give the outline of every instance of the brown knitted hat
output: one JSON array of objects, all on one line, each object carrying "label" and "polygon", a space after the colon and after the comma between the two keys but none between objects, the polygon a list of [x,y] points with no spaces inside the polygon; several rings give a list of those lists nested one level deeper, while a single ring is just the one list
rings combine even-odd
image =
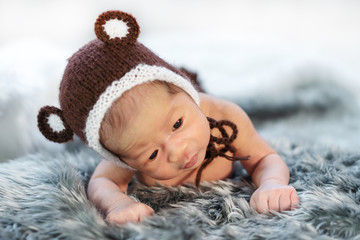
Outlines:
[{"label": "brown knitted hat", "polygon": [[126,91],[145,82],[157,80],[169,82],[181,88],[191,96],[198,105],[199,99],[198,93],[193,86],[186,73],[168,64],[143,45],[136,41],[140,32],[135,18],[126,13],[118,11],[109,11],[100,15],[95,23],[95,31],[97,38],[78,50],[68,61],[60,86],[60,93],[59,98],[61,109],[49,106],[41,108],[38,115],[38,126],[43,135],[49,140],[60,143],[72,140],[74,132],[81,139],[106,159],[124,167],[129,167],[111,153],[102,147],[99,141],[99,129],[105,114],[114,102]]}]

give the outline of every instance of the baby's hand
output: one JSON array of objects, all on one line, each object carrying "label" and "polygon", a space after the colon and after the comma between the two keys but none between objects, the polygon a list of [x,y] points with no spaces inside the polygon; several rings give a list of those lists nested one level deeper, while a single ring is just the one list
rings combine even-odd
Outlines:
[{"label": "baby's hand", "polygon": [[137,222],[145,220],[143,219],[154,214],[154,210],[149,206],[145,204],[133,201],[130,199],[123,202],[117,204],[107,212],[106,220],[110,221],[111,222],[122,224],[126,222]]},{"label": "baby's hand", "polygon": [[253,194],[250,200],[251,207],[260,213],[266,213],[270,210],[279,211],[288,210],[296,208],[299,203],[299,199],[296,190],[291,186],[286,185],[273,182],[266,182],[261,185]]}]

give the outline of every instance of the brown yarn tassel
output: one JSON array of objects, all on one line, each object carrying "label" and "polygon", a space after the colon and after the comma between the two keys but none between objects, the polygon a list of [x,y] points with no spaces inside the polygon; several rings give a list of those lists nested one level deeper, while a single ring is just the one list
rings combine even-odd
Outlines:
[{"label": "brown yarn tassel", "polygon": [[[239,157],[235,156],[236,149],[232,146],[232,142],[234,141],[237,136],[238,132],[237,127],[233,122],[227,120],[223,120],[217,121],[209,117],[207,117],[208,122],[209,120],[210,130],[211,130],[217,127],[221,134],[221,137],[215,137],[210,134],[210,140],[207,149],[205,159],[203,163],[200,167],[197,173],[195,183],[197,187],[199,186],[202,172],[205,168],[207,166],[218,156],[226,158],[228,160],[233,161],[244,160],[248,160],[250,156]],[[227,126],[232,129],[232,133],[230,137],[223,126]],[[219,145],[223,145],[216,150],[215,143]],[[231,152],[232,156],[226,155],[227,152]]]}]

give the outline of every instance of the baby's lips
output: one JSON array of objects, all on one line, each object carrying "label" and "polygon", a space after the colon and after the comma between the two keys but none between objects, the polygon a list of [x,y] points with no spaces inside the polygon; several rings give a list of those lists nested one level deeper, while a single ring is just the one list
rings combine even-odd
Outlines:
[{"label": "baby's lips", "polygon": [[186,170],[186,168],[190,168],[195,165],[198,159],[198,153],[197,153],[193,155],[186,163],[184,167]]}]

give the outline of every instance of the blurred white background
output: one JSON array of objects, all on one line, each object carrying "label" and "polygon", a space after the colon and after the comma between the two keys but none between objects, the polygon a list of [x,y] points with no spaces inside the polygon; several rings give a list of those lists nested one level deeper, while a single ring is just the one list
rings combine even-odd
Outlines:
[{"label": "blurred white background", "polygon": [[330,78],[335,78],[347,86],[357,95],[360,91],[360,1],[354,0],[221,0],[184,0],[180,1],[164,0],[11,0],[0,0],[0,159],[13,158],[26,152],[33,147],[34,142],[40,142],[44,146],[55,147],[40,136],[36,127],[36,112],[42,105],[57,104],[57,90],[67,58],[80,47],[94,38],[93,23],[101,12],[114,9],[128,12],[136,17],[141,28],[140,41],[171,63],[185,66],[198,72],[207,90],[216,95],[231,97],[239,95],[248,95],[271,91],[281,93],[291,81],[295,81],[299,72],[315,71]]}]

